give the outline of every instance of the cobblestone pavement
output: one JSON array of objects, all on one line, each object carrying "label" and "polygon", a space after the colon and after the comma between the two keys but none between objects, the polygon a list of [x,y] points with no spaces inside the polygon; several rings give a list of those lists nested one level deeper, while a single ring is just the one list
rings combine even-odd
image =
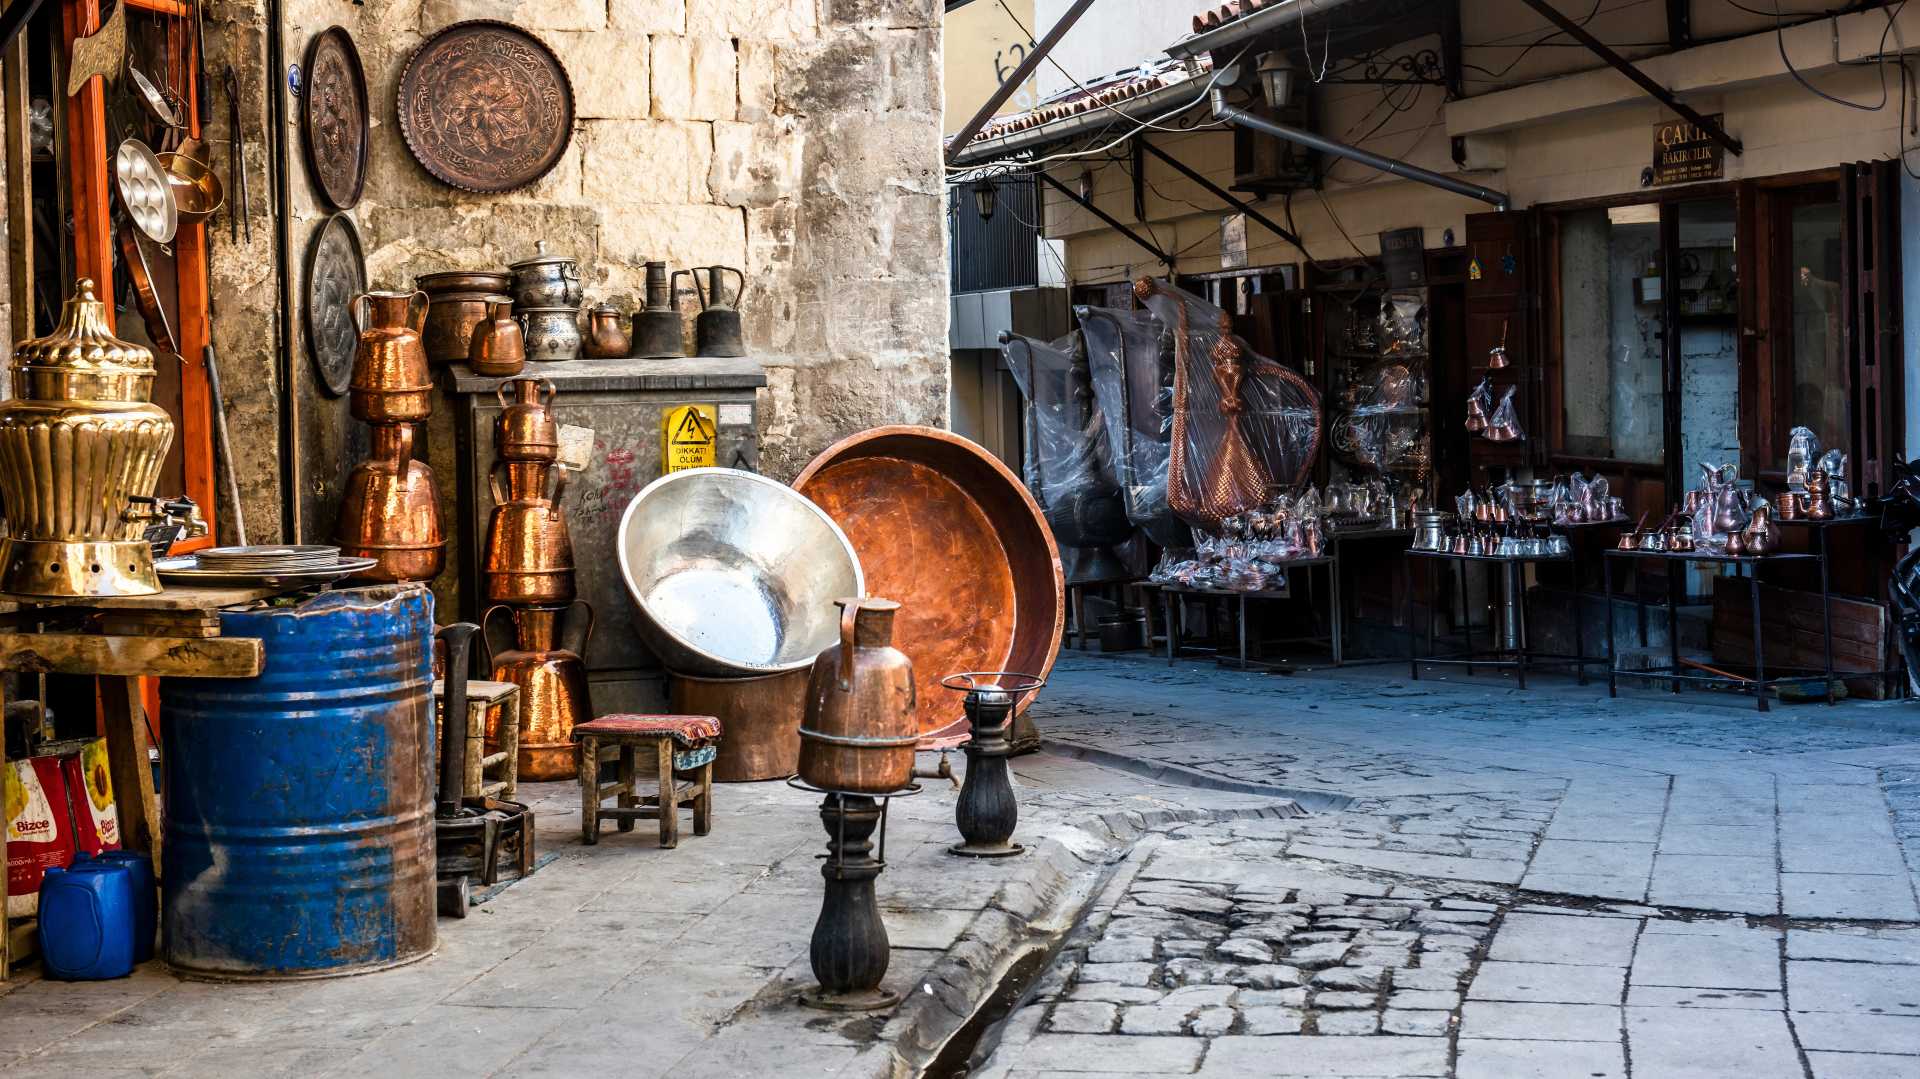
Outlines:
[{"label": "cobblestone pavement", "polygon": [[1831,724],[1900,719],[1888,706],[1789,707],[1764,716],[1712,696],[1645,696],[1609,702],[1601,690],[1547,682],[1522,695],[1491,679],[1415,683],[1382,667],[1291,678],[1081,658],[1065,662],[1037,715],[1051,740],[1073,753],[1171,763],[1215,779],[1353,796],[1351,803],[1307,818],[1184,824],[1139,845],[1024,1005],[1006,1023],[982,1079],[1089,1079],[1090,1075],[1423,1076],[1493,1079],[1586,1077],[1887,1079],[1920,1077],[1920,928],[1912,872],[1920,827],[1920,736]]}]

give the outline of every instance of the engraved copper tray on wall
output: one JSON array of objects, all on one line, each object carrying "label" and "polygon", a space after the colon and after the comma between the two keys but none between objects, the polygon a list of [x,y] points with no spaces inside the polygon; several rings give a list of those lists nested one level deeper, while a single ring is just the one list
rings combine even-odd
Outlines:
[{"label": "engraved copper tray on wall", "polygon": [[961,695],[940,688],[940,678],[957,672],[1008,670],[1046,677],[1059,651],[1064,615],[1064,581],[1057,546],[1041,512],[1019,478],[983,448],[951,432],[919,426],[886,426],[852,435],[815,457],[793,484],[840,525],[860,558],[869,594],[901,602],[893,644],[913,660],[920,728],[928,736],[965,723]]},{"label": "engraved copper tray on wall", "polygon": [[[569,143],[575,114],[571,85],[563,65],[549,47],[532,34],[510,24],[491,20],[473,20],[450,25],[424,42],[412,55],[400,77],[397,103],[399,126],[410,152],[431,175],[456,188],[481,193],[506,192],[531,184],[555,167]],[[598,73],[603,78],[620,77],[614,73]]]},{"label": "engraved copper tray on wall", "polygon": [[306,81],[300,109],[305,156],[312,179],[325,202],[335,210],[350,210],[359,202],[364,189],[368,165],[369,119],[368,91],[359,53],[346,29],[336,25],[316,36],[308,47],[305,69]]}]

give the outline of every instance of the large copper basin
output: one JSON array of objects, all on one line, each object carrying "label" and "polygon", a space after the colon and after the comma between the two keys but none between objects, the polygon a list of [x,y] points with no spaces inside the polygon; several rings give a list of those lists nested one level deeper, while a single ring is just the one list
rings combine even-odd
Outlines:
[{"label": "large copper basin", "polygon": [[1041,512],[1018,477],[981,447],[951,432],[920,426],[885,426],[853,435],[824,451],[796,478],[794,486],[840,525],[858,554],[869,594],[901,602],[893,645],[913,659],[920,728],[928,735],[963,722],[962,695],[940,688],[940,678],[958,672],[1011,670],[1045,677],[1058,655],[1063,625],[1064,582],[1057,546]]},{"label": "large copper basin", "polygon": [[652,482],[631,501],[621,519],[618,544],[619,565],[637,610],[636,628],[669,671],[706,677],[739,678],[808,668],[817,654],[839,638],[835,598],[863,593],[862,570],[846,537],[825,513],[791,488],[752,473],[720,468],[702,468],[671,473]]}]

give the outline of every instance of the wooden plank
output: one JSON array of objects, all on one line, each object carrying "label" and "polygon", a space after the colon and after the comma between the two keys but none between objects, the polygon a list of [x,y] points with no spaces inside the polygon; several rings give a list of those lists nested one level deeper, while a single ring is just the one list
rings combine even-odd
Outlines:
[{"label": "wooden plank", "polygon": [[123,849],[149,854],[157,873],[161,864],[162,833],[154,787],[145,714],[137,678],[105,678],[98,680],[105,722],[109,764],[117,814],[120,822]]},{"label": "wooden plank", "polygon": [[33,337],[33,232],[30,127],[27,117],[29,90],[25,32],[5,52],[3,71],[0,75],[4,82],[5,156],[7,174],[6,217],[13,225],[8,231],[8,252],[10,316],[10,339],[15,345]]},{"label": "wooden plank", "polygon": [[221,627],[218,615],[214,612],[199,610],[178,611],[114,611],[102,612],[99,621],[100,632],[107,635],[122,636],[160,636],[205,638],[219,636]]},{"label": "wooden plank", "polygon": [[224,588],[204,587],[169,587],[158,593],[142,596],[69,598],[8,596],[24,605],[41,606],[90,607],[102,610],[212,610],[243,605],[285,594],[296,589],[276,587]]},{"label": "wooden plank", "polygon": [[0,632],[0,670],[34,673],[58,673],[107,676],[244,678],[258,675],[264,666],[262,641],[250,638],[114,637],[93,634]]},{"label": "wooden plank", "polygon": [[[113,239],[110,212],[109,160],[105,116],[104,78],[90,79],[78,94],[67,99],[68,118],[67,135],[71,187],[69,208],[74,252],[74,276],[94,279],[99,295],[112,291]],[[70,57],[74,41],[97,31],[101,25],[99,0],[63,0],[63,44]],[[110,303],[104,314],[111,329],[114,323],[115,311]],[[63,282],[63,295],[71,284]]]}]

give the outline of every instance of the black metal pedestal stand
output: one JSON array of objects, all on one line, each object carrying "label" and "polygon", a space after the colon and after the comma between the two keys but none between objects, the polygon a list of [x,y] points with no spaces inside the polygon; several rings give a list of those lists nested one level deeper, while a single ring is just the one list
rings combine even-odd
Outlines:
[{"label": "black metal pedestal stand", "polygon": [[967,857],[996,858],[1023,854],[1025,847],[1010,841],[1018,822],[1018,804],[1012,788],[1008,758],[1013,750],[1008,736],[1018,699],[1044,686],[1044,679],[1012,672],[971,672],[953,675],[941,680],[944,687],[966,693],[964,705],[972,735],[964,750],[968,759],[965,779],[956,806],[956,825],[965,842],[949,847],[950,853]]},{"label": "black metal pedestal stand", "polygon": [[[822,906],[811,937],[810,961],[818,986],[800,993],[801,1003],[817,1008],[838,1011],[867,1011],[891,1007],[901,1000],[899,993],[879,987],[889,964],[889,940],[875,897],[875,880],[885,867],[885,827],[891,798],[920,793],[917,784],[886,795],[830,791],[807,784],[796,776],[787,780],[790,787],[825,794],[818,813],[830,839],[822,872],[825,884]],[[878,856],[874,851],[878,831]]]}]

